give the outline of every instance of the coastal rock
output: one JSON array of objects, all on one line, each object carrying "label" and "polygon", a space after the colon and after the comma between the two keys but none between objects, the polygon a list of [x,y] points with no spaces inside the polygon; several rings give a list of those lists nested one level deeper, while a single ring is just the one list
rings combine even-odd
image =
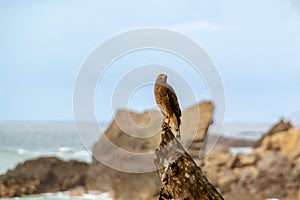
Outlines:
[{"label": "coastal rock", "polygon": [[[149,111],[141,114],[123,110],[118,112],[114,120],[104,134],[95,145],[93,151],[93,162],[87,173],[86,186],[87,190],[96,190],[104,192],[110,192],[114,199],[137,199],[141,200],[146,199],[157,199],[160,187],[160,181],[156,173],[156,168],[153,162],[155,149],[159,146],[162,116],[160,112],[156,111]],[[182,145],[191,147],[187,150],[192,152],[192,156],[198,158],[200,148],[203,143],[207,131],[209,126],[212,122],[213,106],[211,102],[204,102],[187,109],[182,112],[182,124],[181,128],[182,138]],[[141,158],[142,160],[137,159],[136,154],[150,155],[149,157]]]},{"label": "coastal rock", "polygon": [[298,155],[298,151],[300,146],[300,133],[295,130],[291,128],[284,132],[279,132],[273,135],[270,141],[270,149],[275,149],[273,150],[279,149],[283,155],[290,157],[294,157]]},{"label": "coastal rock", "polygon": [[263,156],[257,163],[257,167],[259,170],[260,171],[268,173],[283,173],[283,170],[281,169],[290,170],[293,164],[293,161],[289,158],[283,155],[279,152],[275,151],[267,151]]},{"label": "coastal rock", "polygon": [[[274,198],[290,200],[297,200],[297,192],[299,189],[299,174],[297,175],[296,169],[291,159],[275,151],[269,151],[265,155],[265,157],[258,158],[257,162],[250,165],[243,165],[230,169],[222,167],[217,170],[214,176],[218,177],[217,182],[223,196],[228,199],[269,199]],[[232,176],[232,171],[235,176]]]},{"label": "coastal rock", "polygon": [[79,196],[83,196],[86,192],[85,188],[82,186],[77,186],[69,190],[69,192],[70,196],[79,197]]},{"label": "coastal rock", "polygon": [[77,161],[63,161],[57,158],[53,157],[44,157],[33,160],[29,160],[21,164],[17,165],[15,169],[9,171],[4,175],[0,175],[0,197],[14,197],[27,195],[32,194],[51,192],[64,191],[79,185],[84,185],[85,175],[89,164]]},{"label": "coastal rock", "polygon": [[268,137],[269,137],[275,134],[275,133],[287,131],[288,129],[292,128],[292,126],[290,122],[284,122],[284,120],[282,119],[272,127],[270,128],[268,132],[263,135],[260,140],[257,141],[253,146],[254,148],[258,148],[258,147],[262,146],[262,144],[267,136]]},{"label": "coastal rock", "polygon": [[262,154],[270,150],[273,151],[278,151],[285,156],[296,159],[300,156],[300,132],[294,129],[289,122],[285,122],[281,121],[272,127],[254,146],[257,153]]},{"label": "coastal rock", "polygon": [[232,158],[233,157],[231,153],[227,150],[221,151],[222,150],[218,151],[214,151],[210,152],[207,156],[205,156],[204,160],[205,166],[212,166],[221,167],[227,165],[227,164]]},{"label": "coastal rock", "polygon": [[236,173],[238,176],[239,177],[238,182],[243,185],[248,184],[249,184],[249,185],[254,183],[258,177],[259,176],[259,172],[257,168],[254,166],[248,166],[244,167],[238,170],[238,173]]},{"label": "coastal rock", "polygon": [[216,185],[220,188],[221,193],[227,192],[231,191],[232,188],[231,187],[238,179],[238,178],[234,172],[232,170],[228,169],[223,171],[222,170],[219,174],[218,172],[218,180]]},{"label": "coastal rock", "polygon": [[217,185],[219,182],[219,178],[223,177],[218,173],[223,170],[227,171],[227,167],[225,167],[227,164],[232,158],[233,157],[228,150],[220,150],[218,151],[213,151],[204,157],[202,169],[203,171],[206,175],[208,179],[212,184]]},{"label": "coastal rock", "polygon": [[[149,170],[153,164],[151,157],[141,161],[136,159],[136,155],[151,155],[160,143],[160,126],[162,118],[161,113],[157,111],[149,111],[141,114],[127,111],[120,111],[105,133],[94,146],[93,153],[93,161],[91,165],[75,161],[64,161],[50,157],[27,161],[4,175],[0,176],[0,197],[11,197],[48,192],[54,192],[68,189],[71,196],[80,196],[87,190],[95,190],[99,192],[110,192],[114,200],[131,199],[158,199],[160,183],[156,172]],[[233,143],[229,140],[221,138],[207,154],[203,159],[199,157],[200,149],[204,143],[210,142],[206,139],[208,127],[212,122],[213,105],[209,102],[205,102],[190,108],[183,112],[182,143],[194,160],[202,169],[209,181],[218,188],[225,199],[269,199],[273,198],[289,200],[300,200],[299,186],[300,176],[300,132],[296,130],[287,122],[281,121],[275,125],[255,144],[253,150],[247,154],[232,155],[228,149]],[[241,142],[242,146],[248,142]],[[116,151],[112,146],[118,147]],[[130,153],[125,155],[121,152]]]},{"label": "coastal rock", "polygon": [[231,164],[230,165],[231,168],[240,167],[248,166],[251,165],[255,165],[256,162],[258,158],[259,157],[255,154],[240,154],[240,153],[236,155],[233,160]]},{"label": "coastal rock", "polygon": [[276,124],[256,142],[254,149],[247,154],[238,154],[234,156],[227,151],[221,148],[214,149],[204,158],[204,162],[202,168],[210,181],[218,187],[225,199],[271,199],[273,198],[289,200],[298,200],[300,197],[298,193],[299,189],[300,175],[300,139],[299,141],[300,132],[291,127],[290,123],[281,120]]}]

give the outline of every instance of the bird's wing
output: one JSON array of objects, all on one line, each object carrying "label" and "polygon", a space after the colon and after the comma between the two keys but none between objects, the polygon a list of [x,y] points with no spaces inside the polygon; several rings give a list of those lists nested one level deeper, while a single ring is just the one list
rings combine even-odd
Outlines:
[{"label": "bird's wing", "polygon": [[181,110],[179,106],[178,100],[174,90],[170,85],[167,85],[167,89],[166,91],[169,99],[170,105],[171,106],[174,113],[180,125]]},{"label": "bird's wing", "polygon": [[155,99],[158,106],[163,114],[164,115],[166,115],[165,101],[164,96],[162,93],[164,92],[162,92],[164,89],[161,84],[157,84],[157,83],[155,84],[154,93]]}]

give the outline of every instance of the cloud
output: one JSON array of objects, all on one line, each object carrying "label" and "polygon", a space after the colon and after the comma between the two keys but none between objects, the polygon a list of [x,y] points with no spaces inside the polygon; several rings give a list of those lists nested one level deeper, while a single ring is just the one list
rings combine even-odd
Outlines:
[{"label": "cloud", "polygon": [[181,23],[170,26],[170,28],[178,31],[187,32],[193,32],[206,33],[210,33],[228,31],[233,30],[233,27],[221,25],[217,24],[213,22],[207,21],[201,20],[203,21],[198,21]]}]

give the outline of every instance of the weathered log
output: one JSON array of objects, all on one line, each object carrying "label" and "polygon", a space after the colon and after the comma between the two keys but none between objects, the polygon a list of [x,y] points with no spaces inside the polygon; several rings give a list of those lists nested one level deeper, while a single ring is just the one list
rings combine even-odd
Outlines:
[{"label": "weathered log", "polygon": [[156,166],[158,175],[159,175],[162,185],[159,199],[162,200],[170,199],[181,200],[194,200],[198,199],[205,200],[222,200],[223,198],[218,192],[213,185],[209,183],[202,171],[196,164],[192,158],[185,150],[180,143],[174,136],[172,132],[169,128],[165,128],[162,132],[160,145],[158,149],[156,149],[156,158],[154,162]]}]

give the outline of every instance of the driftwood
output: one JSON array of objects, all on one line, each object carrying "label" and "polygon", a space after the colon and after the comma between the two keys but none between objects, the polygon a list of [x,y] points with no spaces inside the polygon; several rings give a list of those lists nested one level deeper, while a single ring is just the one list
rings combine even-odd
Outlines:
[{"label": "driftwood", "polygon": [[192,158],[185,150],[180,143],[174,136],[172,132],[169,128],[164,128],[161,137],[161,142],[159,148],[160,149],[156,149],[156,159],[154,160],[162,185],[159,199],[162,200],[172,199],[177,200],[222,200],[222,197],[214,187],[206,178],[202,171],[196,164]]}]

